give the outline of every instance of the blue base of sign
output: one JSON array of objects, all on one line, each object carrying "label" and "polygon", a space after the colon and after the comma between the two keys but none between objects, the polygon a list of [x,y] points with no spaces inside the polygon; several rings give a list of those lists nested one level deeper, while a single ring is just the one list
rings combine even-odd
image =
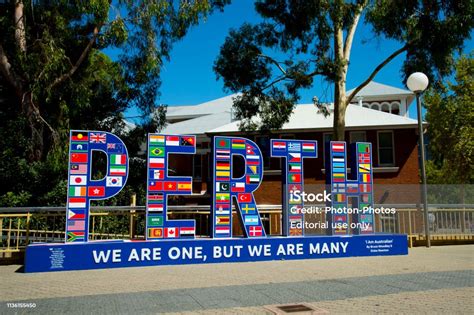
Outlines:
[{"label": "blue base of sign", "polygon": [[189,264],[284,260],[310,259],[343,257],[368,256],[407,255],[408,251],[407,236],[395,234],[378,234],[376,235],[330,236],[282,237],[273,237],[253,239],[214,239],[168,240],[135,242],[125,241],[96,241],[85,243],[51,244],[32,244],[27,247],[25,259],[25,272],[41,272],[131,267]]}]

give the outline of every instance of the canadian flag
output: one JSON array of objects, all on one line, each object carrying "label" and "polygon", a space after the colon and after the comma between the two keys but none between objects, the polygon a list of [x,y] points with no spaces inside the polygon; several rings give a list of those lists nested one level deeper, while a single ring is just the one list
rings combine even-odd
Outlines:
[{"label": "canadian flag", "polygon": [[165,238],[174,238],[178,237],[178,228],[174,227],[176,228],[165,228]]}]

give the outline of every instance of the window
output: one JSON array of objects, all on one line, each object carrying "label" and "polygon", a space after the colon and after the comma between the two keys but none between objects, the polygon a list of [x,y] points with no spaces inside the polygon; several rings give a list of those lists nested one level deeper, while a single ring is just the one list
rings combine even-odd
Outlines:
[{"label": "window", "polygon": [[198,180],[202,179],[202,155],[198,154],[194,154],[196,155],[193,155],[193,178],[194,180]]},{"label": "window", "polygon": [[391,113],[397,115],[401,114],[400,113],[400,108],[398,103],[392,103]]},{"label": "window", "polygon": [[258,146],[262,152],[263,157],[264,169],[270,169],[270,141],[268,136],[257,136],[255,141]]},{"label": "window", "polygon": [[380,110],[380,108],[378,104],[376,103],[371,105],[371,109],[378,110]]},{"label": "window", "polygon": [[381,109],[381,111],[386,113],[390,113],[390,107],[388,103],[383,103]]},{"label": "window", "polygon": [[352,131],[354,132],[350,132],[350,143],[361,142],[366,142],[366,132],[364,131]]},{"label": "window", "polygon": [[379,131],[377,135],[378,139],[378,164],[381,166],[392,166],[395,164],[394,147],[394,140],[392,131]]}]

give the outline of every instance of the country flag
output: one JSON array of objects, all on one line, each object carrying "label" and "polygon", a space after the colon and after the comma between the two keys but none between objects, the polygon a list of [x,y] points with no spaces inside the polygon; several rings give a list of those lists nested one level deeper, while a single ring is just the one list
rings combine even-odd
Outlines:
[{"label": "country flag", "polygon": [[105,195],[105,187],[103,186],[92,186],[88,187],[88,196],[91,197],[104,197]]},{"label": "country flag", "polygon": [[72,142],[71,145],[71,152],[88,152],[88,147],[87,143],[79,142]]},{"label": "country flag", "polygon": [[303,143],[302,148],[304,152],[314,152],[315,150],[315,144],[313,143]]},{"label": "country flag", "polygon": [[346,198],[346,195],[344,194],[336,194],[336,200],[334,201],[341,202],[345,202]]},{"label": "country flag", "polygon": [[244,224],[247,225],[258,225],[259,220],[257,215],[247,215],[246,217],[245,215]]},{"label": "country flag", "polygon": [[371,182],[371,178],[370,174],[361,174],[359,175],[360,181],[361,182],[367,183]]},{"label": "country flag", "polygon": [[193,227],[180,227],[179,232],[181,237],[185,237],[194,236],[195,232],[195,228]]},{"label": "country flag", "polygon": [[153,169],[151,170],[150,171],[150,179],[160,180],[164,179],[164,170],[162,169],[157,169],[159,170]]},{"label": "country flag", "polygon": [[164,199],[164,195],[162,194],[148,194],[147,199],[149,203],[163,203]]},{"label": "country flag", "polygon": [[78,231],[73,231],[75,232],[67,232],[67,242],[73,242],[80,241],[84,241],[84,234],[86,233]]},{"label": "country flag", "polygon": [[122,185],[122,177],[107,176],[106,179],[106,186],[109,187],[121,187]]},{"label": "country flag", "polygon": [[150,204],[149,202],[148,207],[148,211],[151,212],[163,212],[164,206],[163,204]]},{"label": "country flag", "polygon": [[358,161],[359,159],[359,163],[370,163],[370,154],[368,153],[360,153],[359,156]]},{"label": "country flag", "polygon": [[86,132],[72,132],[71,139],[73,141],[88,141],[88,133]]},{"label": "country flag", "polygon": [[70,176],[70,179],[69,184],[72,185],[80,185],[82,186],[87,184],[87,176],[73,175],[75,176]]},{"label": "country flag", "polygon": [[87,174],[87,168],[88,168],[87,164],[71,164],[70,167],[70,174]]},{"label": "country flag", "polygon": [[163,226],[163,216],[158,216],[154,215],[152,216],[148,216],[147,221],[147,225],[150,227]]},{"label": "country flag", "polygon": [[85,210],[75,209],[71,210],[68,210],[68,219],[75,220],[81,219],[85,219]]},{"label": "country flag", "polygon": [[68,201],[68,207],[71,208],[85,208],[86,206],[86,198],[69,198]]},{"label": "country flag", "polygon": [[86,196],[86,187],[82,187],[72,186],[73,187],[69,187],[69,196],[78,196],[76,197]]},{"label": "country flag", "polygon": [[252,237],[258,236],[262,236],[263,235],[262,231],[262,227],[258,226],[251,226],[249,229],[249,235]]},{"label": "country flag", "polygon": [[219,215],[229,215],[230,213],[230,205],[228,204],[218,204],[217,206],[216,204],[217,211],[216,209],[216,214]]},{"label": "country flag", "polygon": [[195,137],[191,136],[184,136],[180,138],[180,145],[183,146],[194,146],[195,142]]},{"label": "country flag", "polygon": [[301,161],[301,154],[299,153],[289,153],[289,162],[292,163],[300,163]]},{"label": "country flag", "polygon": [[300,183],[301,181],[301,174],[292,174],[288,176],[288,182],[291,183]]},{"label": "country flag", "polygon": [[258,170],[258,166],[254,165],[249,165],[248,168],[251,174],[253,175],[257,175]]},{"label": "country flag", "polygon": [[216,216],[216,225],[229,225],[230,223],[230,218],[227,216]]},{"label": "country flag", "polygon": [[156,144],[160,145],[164,145],[165,143],[165,137],[160,135],[154,135],[150,134],[149,136],[149,140],[150,144],[152,144],[156,145]]},{"label": "country flag", "polygon": [[246,154],[251,155],[255,155],[254,148],[253,146],[249,145],[247,145],[246,148]]},{"label": "country flag", "polygon": [[238,199],[239,203],[248,203],[252,202],[252,194],[250,193],[239,193],[238,195]]},{"label": "country flag", "polygon": [[345,159],[343,158],[339,158],[333,157],[332,160],[332,162],[343,163],[345,162]]},{"label": "country flag", "polygon": [[215,233],[221,235],[225,234],[228,235],[230,234],[230,227],[216,227],[215,229]]},{"label": "country flag", "polygon": [[245,144],[245,140],[243,139],[233,139],[232,142],[232,149],[241,150],[245,150],[246,146]]},{"label": "country flag", "polygon": [[215,151],[216,153],[215,152],[216,159],[221,160],[230,160],[230,150],[224,150],[220,149]]},{"label": "country flag", "polygon": [[152,191],[162,191],[163,189],[163,182],[161,181],[150,181],[149,186],[149,190]]},{"label": "country flag", "polygon": [[85,229],[85,220],[68,220],[67,225],[67,230],[70,231],[80,231]]},{"label": "country flag", "polygon": [[163,238],[163,228],[148,228],[148,238]]},{"label": "country flag", "polygon": [[251,213],[255,212],[255,207],[251,204],[243,204],[245,205],[241,205],[241,211],[245,212],[245,214],[248,214],[250,211]]},{"label": "country flag", "polygon": [[360,187],[360,191],[365,193],[370,192],[371,192],[371,185],[369,184],[361,184]]},{"label": "country flag", "polygon": [[275,141],[271,144],[274,146],[272,146],[274,150],[285,150],[286,148],[286,143],[284,142],[279,142]]},{"label": "country flag", "polygon": [[260,156],[258,155],[251,155],[247,154],[246,156],[247,160],[260,160]]},{"label": "country flag", "polygon": [[177,238],[178,236],[178,228],[176,227],[172,227],[170,228],[165,228],[164,230],[164,234],[165,238]]},{"label": "country flag", "polygon": [[73,163],[87,163],[88,159],[88,153],[71,153],[70,158],[70,162]]},{"label": "country flag", "polygon": [[301,164],[293,163],[289,163],[289,172],[294,172],[296,173],[301,172]]},{"label": "country flag", "polygon": [[165,155],[164,147],[150,147],[149,152],[149,156],[152,157],[164,157]]},{"label": "country flag", "polygon": [[165,182],[163,186],[164,190],[167,191],[176,191],[177,189],[177,183],[175,182]]},{"label": "country flag", "polygon": [[230,170],[230,162],[217,162],[216,165],[216,170]]},{"label": "country flag", "polygon": [[90,134],[89,138],[91,143],[100,143],[105,144],[106,142],[106,134],[104,133],[90,133]]},{"label": "country flag", "polygon": [[179,192],[180,191],[189,191],[189,193],[192,189],[192,184],[189,182],[179,182],[177,186]]},{"label": "country flag", "polygon": [[122,144],[118,143],[107,143],[107,152],[111,153],[118,152],[116,153],[123,152],[123,148]]},{"label": "country flag", "polygon": [[358,191],[358,184],[349,183],[348,185],[347,183],[347,192],[350,193],[357,193]]},{"label": "country flag", "polygon": [[359,173],[370,173],[370,164],[359,164]]},{"label": "country flag", "polygon": [[288,145],[288,151],[295,152],[300,152],[301,150],[301,144],[298,142],[290,142]]},{"label": "country flag", "polygon": [[247,184],[258,183],[260,182],[260,178],[259,175],[247,175],[246,178],[246,182]]},{"label": "country flag", "polygon": [[219,177],[225,177],[229,178],[230,176],[230,171],[216,171],[216,176]]},{"label": "country flag", "polygon": [[239,183],[232,183],[232,186],[231,191],[234,192],[245,192],[245,183],[241,182],[237,182]]},{"label": "country flag", "polygon": [[358,153],[370,153],[370,144],[366,143],[358,143]]},{"label": "country flag", "polygon": [[226,203],[230,201],[230,194],[228,193],[216,193],[216,202],[219,203]]},{"label": "country flag", "polygon": [[164,168],[165,159],[163,158],[150,158],[149,161],[149,167],[152,168]]},{"label": "country flag", "polygon": [[125,176],[126,174],[126,166],[124,165],[111,165],[109,174],[112,175],[120,175]]},{"label": "country flag", "polygon": [[339,152],[344,152],[345,148],[345,145],[342,143],[332,143],[332,151]]},{"label": "country flag", "polygon": [[123,154],[112,154],[110,157],[110,163],[114,165],[125,165],[127,161],[127,155]]},{"label": "country flag", "polygon": [[179,146],[180,144],[180,140],[179,136],[166,136],[166,145],[169,146]]},{"label": "country flag", "polygon": [[216,136],[215,144],[216,148],[230,149],[230,139],[223,138],[217,137]]},{"label": "country flag", "polygon": [[361,197],[361,201],[365,203],[369,203],[371,202],[371,198],[369,194],[362,194]]},{"label": "country flag", "polygon": [[227,183],[217,182],[216,185],[216,191],[219,192],[229,192],[229,183]]}]

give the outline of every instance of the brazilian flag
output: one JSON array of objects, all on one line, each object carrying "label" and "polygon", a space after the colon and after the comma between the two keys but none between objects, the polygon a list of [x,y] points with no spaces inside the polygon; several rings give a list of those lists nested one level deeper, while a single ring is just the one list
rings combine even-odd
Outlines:
[{"label": "brazilian flag", "polygon": [[152,157],[164,157],[164,147],[150,147],[149,156]]}]

